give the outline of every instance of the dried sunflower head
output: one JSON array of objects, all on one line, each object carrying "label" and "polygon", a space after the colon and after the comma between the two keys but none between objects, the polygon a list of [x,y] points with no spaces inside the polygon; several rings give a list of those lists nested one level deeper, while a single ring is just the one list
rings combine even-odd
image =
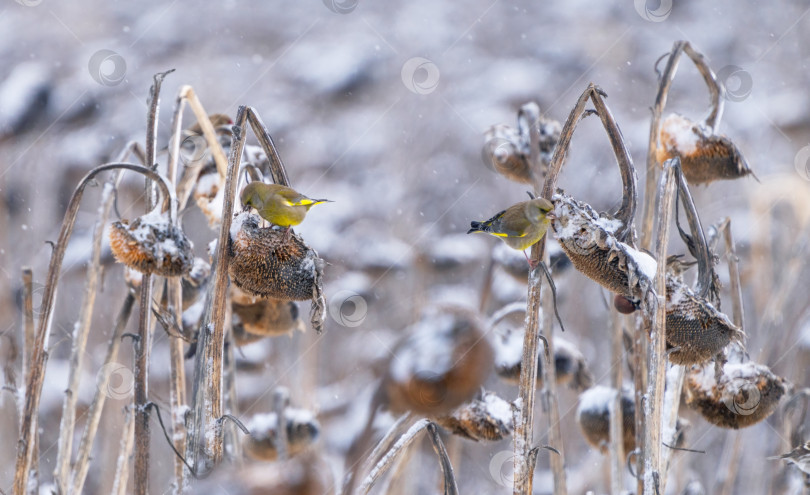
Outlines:
[{"label": "dried sunflower head", "polygon": [[396,413],[409,411],[432,416],[447,414],[476,395],[491,371],[493,359],[493,350],[485,338],[482,323],[475,313],[461,308],[441,307],[426,313],[419,322],[406,331],[407,335],[395,348],[394,357],[381,384],[380,392],[389,408]]},{"label": "dried sunflower head", "polygon": [[632,300],[643,300],[651,289],[657,265],[652,257],[617,239],[617,234],[627,229],[622,222],[607,215],[598,213],[586,203],[580,202],[565,194],[559,192],[553,197],[555,218],[552,222],[552,229],[563,250],[571,260],[575,268],[602,286],[613,292]]},{"label": "dried sunflower head", "polygon": [[264,337],[272,336],[287,335],[296,329],[303,330],[303,326],[296,303],[292,301],[269,298],[258,298],[245,293],[237,287],[231,286],[231,302],[232,306],[234,335],[237,339],[237,343],[246,344]]},{"label": "dried sunflower head", "polygon": [[[566,385],[577,390],[583,390],[589,388],[593,382],[593,377],[582,354],[574,344],[562,338],[554,337],[554,359],[557,385]],[[524,332],[513,330],[504,335],[495,346],[496,351],[495,370],[498,376],[508,383],[518,384],[522,365],[522,353]],[[542,388],[543,384],[542,371],[545,361],[545,356],[542,352],[538,354],[538,371],[536,388]]]},{"label": "dried sunflower head", "polygon": [[[587,443],[606,454],[610,440],[610,409],[616,393],[616,389],[603,386],[595,386],[580,394],[576,418]],[[625,454],[635,449],[635,403],[632,390],[624,388],[621,392],[621,403],[623,442]]]},{"label": "dried sunflower head", "polygon": [[666,281],[666,340],[669,348],[668,357],[672,363],[684,365],[704,363],[717,354],[731,342],[743,340],[743,334],[727,317],[706,300],[700,297],[677,277],[668,274]]},{"label": "dried sunflower head", "polygon": [[483,397],[475,399],[461,406],[446,416],[440,416],[435,419],[437,423],[452,433],[476,441],[499,441],[511,435],[513,427],[511,404],[492,392],[484,392]]},{"label": "dried sunflower head", "polygon": [[723,366],[720,375],[716,376],[714,366],[693,366],[686,376],[686,403],[712,424],[725,428],[736,429],[743,428],[758,423],[772,414],[787,389],[784,379],[772,373],[768,367],[751,362],[744,363],[727,363]]},{"label": "dried sunflower head", "polygon": [[676,114],[671,114],[662,122],[659,138],[659,144],[655,154],[658,163],[663,164],[666,160],[680,156],[683,172],[690,184],[707,184],[716,180],[733,179],[744,177],[752,173],[751,169],[737,147],[726,137],[713,134],[702,126]]},{"label": "dried sunflower head", "polygon": [[153,273],[165,277],[182,275],[189,272],[193,265],[192,243],[187,238],[181,229],[170,222],[167,213],[161,213],[158,208],[130,222],[125,220],[113,222],[109,233],[111,249],[116,260],[139,272],[147,274]]},{"label": "dried sunflower head", "polygon": [[539,107],[534,103],[529,103],[520,110],[518,121],[519,129],[503,124],[494,125],[486,131],[482,157],[485,165],[494,171],[515,182],[534,185],[546,170],[536,170],[537,164],[532,164],[531,151],[531,131],[535,130],[538,137],[538,151],[541,164],[549,163],[554,149],[560,137],[562,127],[558,121],[541,116],[539,112]]},{"label": "dried sunflower head", "polygon": [[313,298],[314,292],[319,285],[323,262],[313,250],[297,235],[284,236],[284,232],[271,227],[260,228],[260,219],[258,215],[242,212],[234,218],[230,233],[229,244],[229,274],[235,285],[247,293],[261,297],[270,297],[283,300],[308,300]]},{"label": "dried sunflower head", "polygon": [[[245,452],[254,459],[271,461],[278,459],[278,439],[277,434],[278,422],[276,413],[267,413],[253,416],[246,426],[251,433],[245,443]],[[286,426],[288,453],[291,457],[302,452],[317,440],[320,430],[320,425],[312,412],[308,410],[289,408],[284,411]]]}]

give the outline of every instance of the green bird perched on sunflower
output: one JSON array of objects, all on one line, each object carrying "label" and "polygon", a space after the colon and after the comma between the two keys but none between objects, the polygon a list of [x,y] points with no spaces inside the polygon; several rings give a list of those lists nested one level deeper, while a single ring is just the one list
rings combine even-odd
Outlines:
[{"label": "green bird perched on sunflower", "polygon": [[481,222],[473,221],[467,234],[480,232],[489,234],[499,238],[512,248],[523,252],[532,270],[536,267],[537,263],[533,263],[524,251],[539,241],[546,232],[550,223],[555,217],[553,211],[553,204],[545,198],[535,198],[529,193],[532,199],[518,203],[498,213],[488,220]]},{"label": "green bird perched on sunflower", "polygon": [[241,202],[245,208],[254,208],[262,218],[275,225],[286,228],[285,239],[289,236],[290,228],[303,222],[310,207],[331,201],[326,199],[312,199],[288,187],[276,184],[268,184],[257,181],[248,184],[242,191],[240,196]]}]

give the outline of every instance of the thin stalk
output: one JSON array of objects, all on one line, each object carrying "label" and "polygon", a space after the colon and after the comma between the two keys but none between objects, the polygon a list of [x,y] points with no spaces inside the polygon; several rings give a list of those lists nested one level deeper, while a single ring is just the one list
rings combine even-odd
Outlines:
[{"label": "thin stalk", "polygon": [[67,208],[58,239],[53,249],[41,305],[39,324],[31,352],[30,369],[27,379],[25,408],[23,416],[24,420],[18,444],[13,493],[17,495],[25,495],[29,471],[32,463],[36,420],[38,413],[47,359],[47,347],[50,334],[53,309],[61,268],[68,242],[71,236],[84,190],[96,175],[110,170],[125,169],[142,174],[156,182],[162,193],[164,206],[169,209],[170,219],[174,213],[174,196],[161,175],[143,166],[126,163],[111,163],[97,167],[91,171],[81,180],[73,194]]},{"label": "thin stalk", "polygon": [[276,440],[276,445],[278,452],[278,460],[283,461],[288,458],[289,448],[289,440],[287,434],[287,423],[285,411],[289,402],[289,391],[284,387],[279,387],[274,391],[273,400],[273,404],[277,419]]},{"label": "thin stalk", "polygon": [[[21,357],[22,380],[25,384],[29,373],[29,364],[30,358],[29,354],[33,347],[34,343],[34,326],[33,301],[33,272],[31,267],[22,267],[23,296],[23,332]],[[20,404],[19,417],[22,425],[23,412],[21,402]]]},{"label": "thin stalk", "polygon": [[[231,331],[228,331],[229,341],[225,347],[224,364],[225,368],[224,373],[225,391],[226,395],[225,400],[225,407],[226,413],[235,417],[239,415],[238,401],[236,385],[236,362],[234,350],[235,346],[233,342]],[[237,431],[237,426],[231,422],[224,426],[224,449],[225,455],[229,462],[236,464],[241,463],[242,458],[241,437],[240,432]],[[230,307],[226,319],[227,322],[231,322]]]},{"label": "thin stalk", "polygon": [[[670,446],[674,446],[676,438],[678,434],[677,428],[677,423],[685,373],[685,366],[670,364],[666,376],[666,385],[664,401],[664,407],[662,412],[663,418],[663,432],[671,434],[666,437],[662,432],[662,442]],[[660,481],[660,493],[665,493],[668,479],[667,475],[675,450],[670,448],[665,448],[662,452],[662,470],[663,474]]]},{"label": "thin stalk", "polygon": [[667,363],[665,334],[666,330],[666,253],[669,237],[669,225],[673,209],[677,184],[676,173],[680,163],[676,160],[665,164],[659,192],[661,199],[658,214],[658,228],[656,244],[656,257],[658,261],[655,279],[656,303],[650,346],[647,395],[644,405],[644,413],[649,419],[645,431],[642,455],[644,490],[644,495],[654,495],[658,493],[661,484],[662,470],[662,421]]},{"label": "thin stalk", "polygon": [[733,322],[741,331],[745,332],[745,327],[739,266],[739,260],[736,254],[736,249],[731,230],[731,219],[727,217],[719,229],[723,232],[727,253],[727,258],[732,298],[732,314]]},{"label": "thin stalk", "polygon": [[286,186],[290,185],[283,163],[272,138],[263,122],[258,114],[252,107],[247,107],[247,120],[270,162],[270,171],[274,183]]},{"label": "thin stalk", "polygon": [[[184,413],[187,407],[186,390],[185,363],[182,338],[170,334],[168,338],[169,342],[170,364],[170,400],[172,439],[175,449],[179,452],[185,452],[187,440]],[[178,182],[178,162],[182,121],[182,113],[186,100],[185,91],[188,86],[183,86],[176,102],[172,123],[172,132],[169,147],[169,158],[167,166],[167,178],[175,187],[175,192],[179,198],[178,211],[183,209],[191,191],[191,187],[196,181],[191,182],[185,191]],[[183,306],[182,301],[182,281],[180,277],[171,277],[166,280],[167,288],[167,302],[169,313],[173,318],[177,328],[183,328],[182,321]],[[174,490],[178,495],[184,492],[187,484],[187,470],[182,460],[175,455],[174,462]],[[214,147],[209,143],[210,148]],[[208,125],[212,127],[209,121]]]},{"label": "thin stalk", "polygon": [[[222,216],[213,264],[211,280],[206,299],[205,311],[198,338],[198,348],[195,364],[193,398],[193,419],[187,453],[197,474],[207,472],[215,465],[219,463],[222,457],[222,437],[219,433],[219,419],[223,414],[223,360],[228,277],[227,273],[228,257],[228,238],[231,225],[238,171],[245,142],[245,126],[248,108],[240,105],[234,125],[234,138],[231,148],[226,178]],[[210,446],[206,444],[207,431],[213,429]]]},{"label": "thin stalk", "polygon": [[94,226],[91,253],[87,269],[85,287],[83,299],[73,336],[71,351],[68,384],[64,399],[60,424],[56,465],[54,472],[55,482],[61,493],[68,493],[70,466],[75,426],[77,397],[82,371],[83,358],[86,353],[86,348],[94,310],[101,269],[101,256],[104,227],[108,220],[113,202],[113,184],[107,182],[103,188],[101,203],[98,210],[98,217]]},{"label": "thin stalk", "polygon": [[625,324],[632,330],[633,340],[633,369],[635,410],[636,463],[637,493],[643,493],[644,485],[644,466],[642,462],[641,450],[644,444],[644,438],[648,419],[644,409],[645,400],[644,393],[647,388],[648,366],[646,338],[647,326],[640,318],[636,318],[632,315],[624,315]]},{"label": "thin stalk", "polygon": [[[134,455],[135,495],[147,495],[149,491],[150,437],[150,414],[146,406],[149,401],[148,384],[149,359],[152,341],[151,322],[152,313],[151,309],[153,276],[149,273],[143,273],[141,279],[138,336],[135,346],[134,387],[135,413],[135,448]],[[154,75],[154,82],[150,92],[150,105],[147,117],[147,131],[145,151],[148,166],[156,168],[156,146],[160,88],[164,77],[171,71]],[[154,184],[150,181],[146,182],[146,211],[150,211],[152,207]]]},{"label": "thin stalk", "polygon": [[[537,378],[538,345],[541,334],[540,328],[541,294],[541,272],[536,268],[529,273],[527,303],[525,317],[525,331],[520,372],[518,398],[515,402],[513,443],[514,449],[514,478],[513,491],[514,495],[528,495],[532,493],[533,475],[529,462],[531,454],[533,438],[533,419]],[[590,94],[590,88],[580,97],[563,128],[560,139],[555,149],[545,182],[542,197],[550,200],[556,185],[556,180],[565,158],[575,126],[583,111]],[[531,259],[538,262],[544,259],[546,235],[539,242],[532,246]],[[555,439],[560,439],[559,424],[550,423],[550,438],[556,429]],[[556,401],[552,404],[549,399],[549,407],[556,407]],[[548,348],[545,353],[549,356],[553,349]],[[536,143],[531,143],[531,149],[536,148]],[[550,367],[545,365],[544,372]],[[532,156],[539,154],[532,151]]]},{"label": "thin stalk", "polygon": [[[400,416],[388,430],[384,436],[379,441],[368,456],[362,462],[353,478],[361,476],[370,469],[373,464],[383,455],[383,453],[389,450],[397,435],[399,435],[404,425],[412,421],[414,417],[413,413],[409,412]],[[347,490],[346,495],[351,495]]]},{"label": "thin stalk", "polygon": [[[33,308],[33,272],[31,267],[22,267],[23,295],[23,334],[21,356],[22,382],[27,385],[30,369],[31,353],[34,348],[35,336],[35,322]],[[33,459],[38,459],[39,455],[38,448],[39,439],[38,430],[38,417],[30,418],[33,431],[31,455]],[[39,472],[38,463],[32,463],[28,477],[35,485],[30,490],[37,494],[39,490]],[[23,402],[17,401],[20,432],[26,427]],[[26,389],[25,397],[29,396]]]},{"label": "thin stalk", "polygon": [[129,458],[133,449],[135,429],[134,412],[127,408],[125,417],[125,421],[119,449],[119,454],[117,459],[115,475],[111,491],[111,495],[125,495],[127,492],[127,485],[129,470]]},{"label": "thin stalk", "polygon": [[186,85],[181,88],[177,97],[172,124],[172,140],[169,147],[169,166],[168,175],[177,185],[177,195],[181,211],[185,206],[202,168],[202,163],[195,167],[190,175],[185,174],[181,180],[176,180],[175,178],[180,145],[180,137],[182,133],[182,113],[186,102],[189,104],[203,132],[203,136],[211,152],[220,177],[224,178],[227,170],[228,160],[217,138],[215,130],[206,112],[192,87]]},{"label": "thin stalk", "polygon": [[135,447],[134,454],[135,494],[140,495],[148,495],[149,465],[150,432],[149,413],[145,406],[148,402],[148,375],[149,353],[151,345],[151,334],[150,330],[151,316],[152,284],[151,274],[142,274],[139,302],[139,313],[138,338],[135,344],[134,386],[135,422]]},{"label": "thin stalk", "polygon": [[379,492],[389,495],[410,495],[416,491],[414,486],[415,482],[414,476],[409,476],[409,471],[414,470],[411,461],[415,454],[414,449],[406,449],[403,453],[397,457],[390,468],[391,474],[381,485]]},{"label": "thin stalk", "polygon": [[[533,418],[537,372],[538,344],[541,335],[539,327],[541,303],[540,272],[535,269],[529,275],[524,343],[519,384],[519,395],[516,403],[514,441],[514,477],[513,494],[518,495],[528,495],[532,493],[533,477],[531,457]],[[623,240],[632,230],[632,222],[635,210],[635,174],[629,152],[624,144],[620,131],[603,100],[604,92],[591,83],[579,98],[564,125],[548,169],[541,196],[549,200],[555,192],[557,180],[565,160],[576,125],[584,115],[586,102],[591,99],[607,133],[621,172],[623,185],[623,201],[614,217],[622,221],[622,226],[615,235]],[[558,408],[555,391],[556,383],[548,378],[553,376],[553,340],[550,334],[543,336],[549,342],[546,352],[547,362],[543,369],[544,381],[550,388],[543,393],[549,409],[549,441],[553,447],[559,449],[562,445]],[[554,494],[558,495],[566,492],[563,455],[555,456],[551,457],[555,483]],[[545,235],[532,249],[532,259],[537,263],[545,258]]]},{"label": "thin stalk", "polygon": [[[555,312],[552,289],[548,287],[541,295],[542,303],[542,334],[545,338],[544,365],[542,371],[543,384],[541,400],[543,411],[548,415],[549,432],[548,430],[549,443],[557,452],[551,452],[549,458],[554,484],[554,494],[567,494],[567,484],[564,461],[565,457],[564,444],[560,428],[560,419],[557,394],[556,366],[554,357],[553,330],[554,318],[550,317]],[[549,252],[545,251],[543,255],[546,266],[550,265]],[[534,464],[530,458],[529,467],[530,471]]]},{"label": "thin stalk", "polygon": [[[371,471],[358,488],[357,492],[361,495],[366,495],[383,474],[390,468],[397,456],[410,446],[417,437],[430,423],[427,419],[421,419],[412,425],[397,441],[393,446],[372,469]],[[352,495],[347,493],[346,495]]]},{"label": "thin stalk", "polygon": [[482,281],[481,291],[479,299],[479,311],[484,314],[485,310],[491,296],[492,286],[491,288],[493,277],[495,264],[494,251],[490,256],[485,269],[483,283]]},{"label": "thin stalk", "polygon": [[[98,428],[105,403],[108,396],[108,390],[111,374],[102,372],[97,383],[97,389],[89,409],[87,422],[80,443],[76,462],[73,468],[71,493],[78,494],[82,492],[89,466],[90,457],[93,444]],[[107,352],[102,369],[116,361],[120,346],[121,336],[129,320],[134,306],[135,298],[133,293],[129,291],[115,321],[113,331],[109,341]]]},{"label": "thin stalk", "polygon": [[452,464],[450,460],[446,449],[440,435],[437,427],[434,423],[430,422],[427,426],[428,437],[430,438],[433,449],[438,458],[443,477],[444,482],[443,486],[445,495],[458,495],[458,489]]},{"label": "thin stalk", "polygon": [[610,309],[612,330],[611,349],[611,383],[616,392],[615,397],[611,404],[609,419],[610,419],[610,439],[609,452],[610,456],[611,490],[611,495],[621,495],[624,486],[623,477],[627,455],[624,451],[623,432],[623,419],[621,403],[623,378],[623,328],[620,314],[614,309]]}]

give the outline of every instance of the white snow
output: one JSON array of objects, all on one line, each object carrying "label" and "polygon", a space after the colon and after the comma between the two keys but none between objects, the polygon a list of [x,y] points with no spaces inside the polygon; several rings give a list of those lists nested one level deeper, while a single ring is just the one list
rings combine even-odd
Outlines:
[{"label": "white snow", "polygon": [[413,375],[420,374],[441,375],[450,370],[453,364],[453,357],[450,351],[453,345],[452,332],[454,325],[454,317],[449,314],[440,314],[424,319],[411,328],[412,333],[405,344],[398,349],[391,365],[391,377],[398,382],[407,382]]},{"label": "white snow", "polygon": [[495,360],[497,365],[510,368],[515,366],[520,363],[522,359],[523,343],[525,332],[523,329],[510,329],[498,338],[494,339],[496,355]]},{"label": "white snow", "polygon": [[655,278],[657,267],[657,262],[653,257],[646,253],[637,250],[624,243],[619,243],[624,249],[627,255],[633,259],[638,267],[645,276],[651,280]]},{"label": "white snow", "polygon": [[623,224],[620,220],[606,217],[601,217],[595,220],[595,224],[607,232],[611,233],[613,234],[623,226]]},{"label": "white snow", "polygon": [[276,412],[272,412],[270,413],[263,413],[254,415],[245,425],[250,432],[250,436],[259,440],[273,437],[278,424]]},{"label": "white snow", "polygon": [[700,137],[692,122],[677,114],[670,114],[664,121],[661,128],[661,133],[669,135],[670,139],[668,143],[663,143],[677,149],[680,154],[690,154],[696,151]]},{"label": "white snow", "polygon": [[713,389],[717,384],[715,377],[714,366],[703,366],[705,367],[695,369],[694,367],[690,372],[689,379],[692,384],[702,391],[710,394]]},{"label": "white snow", "polygon": [[[675,310],[685,296],[688,289],[685,285],[681,284],[676,284],[674,289],[668,293],[668,300],[666,306],[667,311]],[[688,317],[690,315],[680,315],[684,317]]]},{"label": "white snow", "polygon": [[493,393],[487,392],[484,397],[483,400],[486,410],[489,415],[502,423],[510,429],[512,428],[512,405],[508,402],[497,395]]},{"label": "white snow", "polygon": [[196,194],[210,198],[215,188],[216,188],[218,193],[222,189],[220,177],[218,173],[211,173],[200,176],[196,184],[195,189]]},{"label": "white snow", "polygon": [[[239,233],[242,229],[243,223],[250,218],[256,216],[246,211],[238,213],[232,220],[229,232],[231,239],[236,239]],[[209,251],[213,252],[212,247]]]},{"label": "white snow", "polygon": [[614,399],[617,393],[616,389],[609,387],[598,385],[583,392],[579,398],[579,403],[577,411],[578,418],[584,410],[598,413],[601,412],[607,413],[611,403]]}]

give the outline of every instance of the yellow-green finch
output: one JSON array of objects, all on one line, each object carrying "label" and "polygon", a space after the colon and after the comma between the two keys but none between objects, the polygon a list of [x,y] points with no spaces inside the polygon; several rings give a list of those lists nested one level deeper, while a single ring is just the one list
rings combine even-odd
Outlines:
[{"label": "yellow-green finch", "polygon": [[523,251],[531,268],[536,268],[524,251],[539,241],[546,232],[551,220],[555,218],[553,212],[553,206],[551,202],[543,198],[534,198],[530,200],[518,203],[498,213],[488,220],[483,222],[472,221],[469,233],[483,232],[497,237],[504,241],[508,246],[519,251]]},{"label": "yellow-green finch", "polygon": [[287,228],[285,235],[289,234],[290,227],[301,223],[312,206],[330,201],[325,199],[311,199],[289,187],[275,184],[268,184],[255,181],[248,184],[242,191],[240,198],[245,208],[255,208],[260,216],[272,224]]}]

